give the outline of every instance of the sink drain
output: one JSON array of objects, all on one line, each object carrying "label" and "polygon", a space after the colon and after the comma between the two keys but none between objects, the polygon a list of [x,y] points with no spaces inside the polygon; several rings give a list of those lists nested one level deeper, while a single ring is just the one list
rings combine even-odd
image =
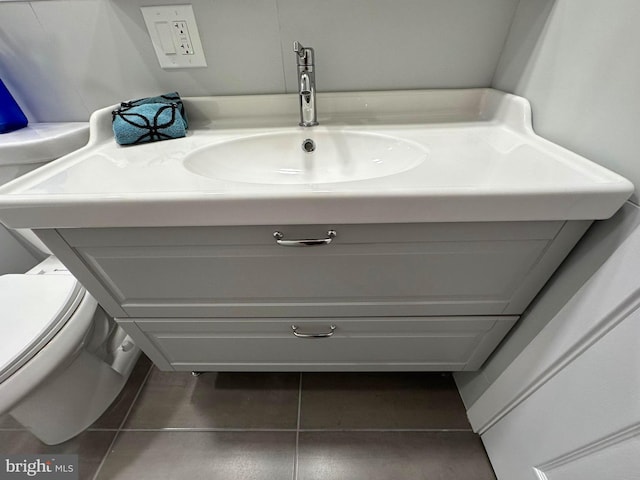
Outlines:
[{"label": "sink drain", "polygon": [[316,146],[315,142],[311,139],[305,139],[302,143],[302,150],[308,153],[315,151],[316,147]]}]

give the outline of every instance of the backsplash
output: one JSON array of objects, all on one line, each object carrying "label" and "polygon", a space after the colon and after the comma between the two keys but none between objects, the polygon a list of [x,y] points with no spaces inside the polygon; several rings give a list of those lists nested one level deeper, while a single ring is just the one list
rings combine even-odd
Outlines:
[{"label": "backsplash", "polygon": [[293,92],[295,88],[295,63],[291,45],[295,39],[315,48],[318,91],[380,90],[426,88],[457,88],[490,86],[518,1],[510,0],[191,0],[209,67],[184,70],[163,70],[159,66],[140,11],[140,6],[176,4],[176,0],[52,0],[28,2],[0,2],[0,75],[31,121],[83,121],[95,110],[122,100],[177,90],[184,96],[277,93]]}]

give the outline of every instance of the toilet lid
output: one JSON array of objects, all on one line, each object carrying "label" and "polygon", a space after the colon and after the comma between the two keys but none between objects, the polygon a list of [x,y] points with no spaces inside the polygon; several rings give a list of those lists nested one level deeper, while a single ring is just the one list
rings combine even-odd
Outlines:
[{"label": "toilet lid", "polygon": [[84,290],[72,275],[9,275],[0,276],[0,335],[0,383],[6,379],[31,358],[64,326],[79,304],[84,294]]}]

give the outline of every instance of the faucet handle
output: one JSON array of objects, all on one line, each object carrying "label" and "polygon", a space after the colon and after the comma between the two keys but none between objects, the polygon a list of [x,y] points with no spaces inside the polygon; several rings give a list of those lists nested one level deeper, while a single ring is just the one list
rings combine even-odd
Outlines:
[{"label": "faucet handle", "polygon": [[297,55],[297,62],[298,66],[314,66],[314,52],[313,48],[304,47],[300,42],[294,41],[293,47],[294,51]]}]

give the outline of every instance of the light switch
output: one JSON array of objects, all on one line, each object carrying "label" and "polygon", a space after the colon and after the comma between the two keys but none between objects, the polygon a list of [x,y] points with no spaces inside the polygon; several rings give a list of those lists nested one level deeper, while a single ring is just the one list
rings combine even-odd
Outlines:
[{"label": "light switch", "polygon": [[158,6],[140,7],[161,68],[177,68],[206,67],[207,65],[192,7],[191,5],[176,5],[172,6]]},{"label": "light switch", "polygon": [[164,54],[169,55],[176,54],[176,50],[174,42],[173,43],[172,29],[169,23],[170,22],[162,21],[160,22],[155,22],[155,26],[162,50]]}]

